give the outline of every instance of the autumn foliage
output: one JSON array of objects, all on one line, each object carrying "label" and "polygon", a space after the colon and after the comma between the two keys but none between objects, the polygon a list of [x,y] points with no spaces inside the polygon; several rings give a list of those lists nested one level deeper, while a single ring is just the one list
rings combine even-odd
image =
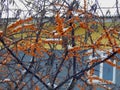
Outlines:
[{"label": "autumn foliage", "polygon": [[[2,85],[3,89],[9,86],[12,90],[21,89],[19,90],[26,89],[30,89],[31,84],[33,90],[40,90],[44,89],[53,90],[61,89],[68,90],[73,90],[69,88],[77,88],[81,90],[87,90],[86,87],[92,86],[96,90],[97,87],[105,88],[106,90],[109,89],[109,85],[115,84],[112,81],[101,78],[95,74],[95,67],[102,63],[106,63],[111,66],[120,69],[120,65],[118,65],[119,59],[115,54],[120,54],[119,42],[119,30],[118,25],[110,26],[103,26],[103,23],[98,21],[93,17],[95,17],[99,20],[99,16],[93,14],[87,11],[86,0],[84,0],[84,5],[83,9],[74,10],[79,16],[73,14],[74,9],[70,11],[68,6],[64,5],[64,8],[68,9],[66,11],[66,17],[62,16],[60,12],[55,12],[54,22],[55,24],[44,23],[32,22],[37,19],[32,16],[25,19],[20,19],[10,24],[6,28],[6,33],[4,33],[4,30],[0,32],[0,73],[1,71],[0,83],[7,84],[6,86]],[[102,57],[97,51],[104,52],[108,56]],[[90,27],[93,25],[98,25],[98,32],[93,28]],[[60,6],[63,4],[55,4],[54,5]],[[95,81],[99,82],[96,85]],[[14,67],[13,72],[11,69]],[[101,85],[106,84],[108,85]],[[52,30],[51,27],[49,27],[52,26]],[[92,56],[92,58],[89,57]],[[113,62],[116,61],[116,63]],[[61,74],[64,73],[64,75]]]}]

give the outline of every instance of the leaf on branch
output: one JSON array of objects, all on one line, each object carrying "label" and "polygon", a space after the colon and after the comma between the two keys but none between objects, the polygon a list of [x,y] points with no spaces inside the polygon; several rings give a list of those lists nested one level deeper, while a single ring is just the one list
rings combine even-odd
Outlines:
[{"label": "leaf on branch", "polygon": [[62,35],[64,26],[63,21],[64,23],[64,19],[59,16],[59,13],[58,13],[55,18],[57,24],[56,29],[59,34]]},{"label": "leaf on branch", "polygon": [[40,90],[39,86],[37,84],[35,87],[35,90]]},{"label": "leaf on branch", "polygon": [[31,17],[28,18],[23,20],[21,19],[20,19],[15,22],[11,24],[7,27],[7,30],[10,30],[22,24],[33,20],[33,18]]},{"label": "leaf on branch", "polygon": [[88,29],[88,25],[84,22],[80,22],[80,27],[84,29]]}]

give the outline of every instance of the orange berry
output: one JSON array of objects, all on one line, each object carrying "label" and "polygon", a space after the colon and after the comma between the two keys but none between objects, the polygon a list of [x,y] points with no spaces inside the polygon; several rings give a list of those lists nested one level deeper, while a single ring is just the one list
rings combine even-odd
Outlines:
[{"label": "orange berry", "polygon": [[0,31],[0,38],[3,34],[3,31]]}]

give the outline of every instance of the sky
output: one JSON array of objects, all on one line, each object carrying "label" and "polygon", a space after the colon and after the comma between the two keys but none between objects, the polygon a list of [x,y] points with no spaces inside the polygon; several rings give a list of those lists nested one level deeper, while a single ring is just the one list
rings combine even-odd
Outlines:
[{"label": "sky", "polygon": [[109,7],[114,5],[116,0],[98,0],[98,2],[99,2],[101,6],[105,7]]},{"label": "sky", "polygon": [[[99,4],[101,7],[115,7],[115,2],[116,0],[98,0]],[[108,10],[111,12],[111,15],[113,15],[116,14],[116,8],[110,8],[110,9],[102,9],[103,13],[104,13],[104,16]],[[20,2],[20,0],[15,0],[17,4],[17,7],[14,7],[14,6],[10,6],[10,8],[17,8],[18,7],[22,9],[24,9],[26,7]],[[91,5],[95,3],[95,0],[86,0],[89,1]],[[97,12],[99,15],[103,15],[101,14],[100,10],[97,10]],[[5,12],[3,13],[2,17],[6,17],[6,13]],[[10,16],[13,16],[14,13],[10,13]],[[84,0],[80,0],[82,4]],[[119,7],[120,7],[120,0],[118,0],[119,1]],[[22,13],[23,16],[25,13]],[[70,0],[67,0],[70,1]],[[22,0],[21,0],[22,1]]]},{"label": "sky", "polygon": [[[112,15],[116,14],[116,8],[110,8],[108,9],[107,7],[117,7],[115,6],[116,0],[98,0],[99,4],[101,8],[104,7],[105,7],[107,8],[102,9],[102,10],[104,14],[105,15],[108,10],[111,12],[111,16]],[[92,3],[94,3],[96,1],[94,0],[88,0]],[[99,13],[101,16],[101,12],[98,10],[97,10]],[[120,6],[120,0],[118,0],[119,2],[119,8]]]},{"label": "sky", "polygon": [[[117,0],[99,0],[99,2],[102,8],[103,7],[116,7],[116,2],[115,1]],[[116,14],[116,8],[111,8],[110,10],[112,15]],[[106,13],[107,8],[105,11]],[[120,7],[120,2],[119,5]],[[108,10],[109,10],[109,9],[108,8]],[[119,1],[120,1],[120,0],[119,0]]]}]

